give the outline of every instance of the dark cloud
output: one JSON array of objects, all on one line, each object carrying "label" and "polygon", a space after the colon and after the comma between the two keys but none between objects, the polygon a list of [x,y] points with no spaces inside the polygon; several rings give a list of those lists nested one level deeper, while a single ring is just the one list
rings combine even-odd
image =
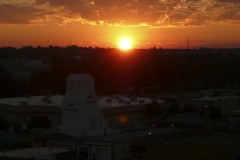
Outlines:
[{"label": "dark cloud", "polygon": [[45,4],[49,1],[45,0],[35,0],[35,3],[38,4]]},{"label": "dark cloud", "polygon": [[46,14],[50,15],[53,13],[48,11],[44,9],[37,9],[31,6],[27,6],[8,4],[0,4],[0,23],[9,24],[27,24],[31,23],[31,21],[37,20],[43,18]]},{"label": "dark cloud", "polygon": [[81,0],[35,0],[35,3],[38,4],[44,4],[48,3],[53,6],[70,6],[77,5],[81,4]]},{"label": "dark cloud", "polygon": [[225,12],[219,15],[220,20],[221,19],[232,20],[240,19],[240,15],[237,15],[239,14],[233,11],[227,11],[229,12]]},{"label": "dark cloud", "polygon": [[229,3],[240,3],[240,0],[216,0],[216,2]]},{"label": "dark cloud", "polygon": [[225,22],[234,21],[232,22],[236,21],[239,21],[240,19],[239,11],[234,9],[236,7],[229,8],[228,6],[227,9],[223,12],[219,13],[218,17],[215,19],[218,21],[220,21],[224,23]]},{"label": "dark cloud", "polygon": [[186,2],[200,2],[202,0],[186,0]]},{"label": "dark cloud", "polygon": [[239,16],[240,8],[240,4],[236,4],[220,3],[211,3],[210,5],[206,7],[204,11],[205,15],[207,15],[206,19],[211,21],[211,23],[230,23],[235,24],[240,23],[240,14]]}]

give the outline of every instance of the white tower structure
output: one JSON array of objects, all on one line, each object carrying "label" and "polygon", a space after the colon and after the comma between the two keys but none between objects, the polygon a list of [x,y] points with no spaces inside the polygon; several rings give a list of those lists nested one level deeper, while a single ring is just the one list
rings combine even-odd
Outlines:
[{"label": "white tower structure", "polygon": [[70,74],[66,80],[66,93],[62,100],[62,125],[58,127],[61,131],[61,133],[69,135],[85,137],[90,136],[100,135],[112,133],[117,133],[108,127],[106,119],[102,115],[99,110],[99,106],[98,99],[94,91],[94,81],[93,77],[89,74]]}]

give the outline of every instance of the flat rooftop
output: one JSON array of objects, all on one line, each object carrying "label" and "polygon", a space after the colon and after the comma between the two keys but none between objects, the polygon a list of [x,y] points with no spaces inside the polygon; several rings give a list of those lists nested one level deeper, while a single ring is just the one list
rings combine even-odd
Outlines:
[{"label": "flat rooftop", "polygon": [[[22,97],[10,98],[6,98],[0,99],[0,104],[6,104],[16,106],[32,105],[39,106],[57,106],[61,107],[62,105],[62,101],[63,95],[54,95],[48,96],[44,95],[46,96],[30,96]],[[130,106],[137,105],[148,104],[152,102],[153,100],[157,100],[155,99],[146,98],[132,97],[126,97],[123,95],[114,95],[112,96],[99,98],[99,108],[109,108],[113,107]],[[158,100],[157,99],[158,103],[162,103],[165,101]]]},{"label": "flat rooftop", "polygon": [[[41,157],[46,159],[50,158],[48,157],[49,153],[49,149],[45,147],[34,147],[32,148],[21,149],[17,150],[5,151],[4,156],[11,157],[27,158],[36,157],[44,156],[45,157]],[[54,148],[54,153],[57,153],[69,151],[66,149],[58,148]]]},{"label": "flat rooftop", "polygon": [[109,135],[97,136],[93,137],[85,138],[85,140],[94,141],[111,142],[118,142],[123,141],[123,138],[127,141],[138,138],[149,137],[151,138],[153,136],[166,134],[179,132],[183,131],[180,129],[174,130],[174,128],[172,127],[169,127],[165,128],[155,128],[143,130],[131,132],[126,132],[117,134]]},{"label": "flat rooftop", "polygon": [[169,139],[169,142],[188,143],[190,144],[209,145],[226,146],[240,146],[240,136],[239,138],[240,131],[236,131],[230,132],[230,131],[228,132],[213,132],[209,134],[199,134],[188,136],[181,137],[172,139]]},{"label": "flat rooftop", "polygon": [[8,98],[0,99],[0,104],[6,104],[16,106],[30,105],[43,106],[62,106],[62,99],[63,95],[54,95],[52,96],[48,96],[50,97],[43,99],[47,96],[28,96],[24,97]]},{"label": "flat rooftop", "polygon": [[235,99],[239,97],[237,96],[223,96],[213,97],[205,96],[202,98],[189,99],[189,100],[204,101],[213,101],[222,100],[226,100]]},{"label": "flat rooftop", "polygon": [[159,103],[163,103],[164,101],[158,99],[144,98],[140,97],[142,98],[136,97],[126,97],[122,95],[112,95],[114,96],[105,97],[101,97],[99,100],[99,107],[102,108],[114,107],[127,106],[140,105],[144,104],[148,104],[152,102],[154,100],[155,100]]}]

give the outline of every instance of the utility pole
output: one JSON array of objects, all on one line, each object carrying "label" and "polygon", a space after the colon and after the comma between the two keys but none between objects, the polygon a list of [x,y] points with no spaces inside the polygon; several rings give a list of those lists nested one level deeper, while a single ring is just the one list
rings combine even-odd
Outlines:
[{"label": "utility pole", "polygon": [[189,37],[187,37],[187,49],[189,49]]}]

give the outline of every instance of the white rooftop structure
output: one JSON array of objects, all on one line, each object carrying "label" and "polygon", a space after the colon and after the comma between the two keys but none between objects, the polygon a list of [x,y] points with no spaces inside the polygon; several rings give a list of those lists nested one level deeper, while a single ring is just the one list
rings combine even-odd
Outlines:
[{"label": "white rooftop structure", "polygon": [[[142,116],[145,105],[155,100],[159,103],[163,103],[164,101],[153,99],[147,98],[131,97],[127,97],[124,95],[114,95],[106,97],[97,97],[94,91],[94,80],[92,76],[88,74],[72,74],[65,80],[67,81],[66,86],[67,90],[65,95],[53,95],[49,94],[41,96],[31,96],[12,98],[6,98],[0,99],[0,108],[5,111],[1,114],[9,113],[5,115],[8,117],[13,116],[8,114],[14,114],[13,122],[15,120],[15,116],[17,120],[22,119],[26,120],[31,115],[47,115],[54,126],[62,123],[62,125],[55,128],[55,131],[63,134],[76,136],[80,137],[83,136],[83,137],[99,135],[116,133],[117,132],[107,126],[107,122],[104,116],[110,119],[118,118],[118,114],[129,114],[129,120],[133,116],[134,118]],[[131,129],[137,130],[140,126]],[[13,109],[16,112],[12,112]],[[131,114],[134,112],[136,114]]]},{"label": "white rooftop structure", "polygon": [[113,130],[107,126],[107,122],[103,115],[100,113],[98,105],[98,99],[94,91],[94,81],[93,77],[89,74],[70,74],[66,80],[67,89],[66,93],[62,99],[62,125],[58,127],[62,133],[69,135],[85,137],[92,136],[107,134],[112,134],[117,132]]}]

